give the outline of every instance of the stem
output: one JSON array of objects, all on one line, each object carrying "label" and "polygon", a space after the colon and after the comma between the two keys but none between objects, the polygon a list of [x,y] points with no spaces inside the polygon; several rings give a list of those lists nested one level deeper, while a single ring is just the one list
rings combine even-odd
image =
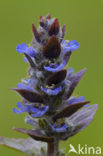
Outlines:
[{"label": "stem", "polygon": [[58,148],[59,142],[58,141],[54,142],[48,143],[47,152],[47,156],[56,156],[58,152]]}]

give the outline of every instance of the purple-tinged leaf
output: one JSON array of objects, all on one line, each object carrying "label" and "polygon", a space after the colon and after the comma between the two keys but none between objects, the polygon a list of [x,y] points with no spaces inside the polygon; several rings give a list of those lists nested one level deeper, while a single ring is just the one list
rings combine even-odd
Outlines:
[{"label": "purple-tinged leaf", "polygon": [[49,85],[49,86],[53,84],[55,84],[55,85],[61,82],[65,79],[67,72],[67,71],[68,70],[65,69],[61,70],[55,73],[48,77],[47,81],[47,85]]},{"label": "purple-tinged leaf", "polygon": [[51,19],[51,15],[49,14],[47,14],[46,17],[46,19]]},{"label": "purple-tinged leaf", "polygon": [[83,76],[86,71],[85,67],[84,69],[75,74],[71,75],[73,76],[68,77],[68,79],[71,83],[69,90],[65,98],[66,99],[68,99],[71,95],[76,87]]},{"label": "purple-tinged leaf", "polygon": [[65,140],[72,136],[76,134],[87,127],[92,121],[96,112],[98,108],[98,106],[99,105],[96,104],[92,105],[88,107],[84,107],[79,111],[78,111],[71,116],[67,118],[66,122],[68,123],[68,132],[63,139],[64,140]]},{"label": "purple-tinged leaf", "polygon": [[66,30],[66,25],[64,24],[62,28],[62,32],[61,41],[62,41],[65,35],[65,30],[66,32],[65,28]]},{"label": "purple-tinged leaf", "polygon": [[53,142],[54,140],[54,138],[52,137],[46,136],[42,134],[42,133],[37,130],[33,130],[18,128],[12,128],[15,130],[22,133],[26,134],[30,136],[34,139],[40,141],[49,142]]},{"label": "purple-tinged leaf", "polygon": [[43,143],[35,140],[31,138],[23,139],[8,138],[0,137],[0,144],[11,148],[15,150],[17,150],[26,154],[29,156],[33,155],[40,156],[45,156],[46,154],[46,143]]},{"label": "purple-tinged leaf", "polygon": [[40,43],[41,42],[39,34],[34,24],[32,24],[32,31],[36,40]]},{"label": "purple-tinged leaf", "polygon": [[81,108],[85,105],[91,102],[89,101],[84,101],[86,102],[77,103],[70,105],[66,107],[62,110],[53,116],[53,121],[55,121],[60,118],[68,117],[75,113],[77,110]]},{"label": "purple-tinged leaf", "polygon": [[30,56],[25,53],[24,54],[28,61],[31,66],[31,67],[35,68],[36,66],[34,62],[33,61]]},{"label": "purple-tinged leaf", "polygon": [[56,18],[53,23],[49,26],[48,33],[50,36],[55,35],[57,35],[59,33],[60,27],[58,19]]},{"label": "purple-tinged leaf", "polygon": [[50,59],[55,58],[56,58],[60,55],[61,49],[60,43],[59,42],[55,35],[53,35],[48,41],[44,47],[43,49],[43,53],[45,57]]},{"label": "purple-tinged leaf", "polygon": [[43,16],[40,16],[40,26],[43,27],[44,27],[45,23],[44,24]]},{"label": "purple-tinged leaf", "polygon": [[14,88],[11,90],[13,90],[19,93],[22,97],[31,102],[38,102],[42,103],[43,101],[43,99],[41,95],[35,92],[29,90],[23,89]]}]

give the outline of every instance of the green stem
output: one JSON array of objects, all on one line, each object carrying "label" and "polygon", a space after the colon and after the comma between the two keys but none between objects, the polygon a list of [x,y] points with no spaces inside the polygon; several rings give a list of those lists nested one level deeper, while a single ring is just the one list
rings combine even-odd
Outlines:
[{"label": "green stem", "polygon": [[47,152],[47,156],[56,156],[58,152],[58,147],[59,149],[58,145],[59,147],[59,142],[57,141],[49,143],[48,142]]}]

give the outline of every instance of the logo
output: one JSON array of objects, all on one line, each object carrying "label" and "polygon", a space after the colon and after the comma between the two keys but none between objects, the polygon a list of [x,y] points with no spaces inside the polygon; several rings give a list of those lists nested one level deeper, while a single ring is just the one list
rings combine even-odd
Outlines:
[{"label": "logo", "polygon": [[102,154],[102,148],[100,147],[90,147],[86,145],[84,146],[80,146],[82,145],[78,144],[77,147],[76,149],[71,143],[69,146],[70,148],[68,152],[69,154],[72,153],[78,154],[89,155],[98,155]]}]

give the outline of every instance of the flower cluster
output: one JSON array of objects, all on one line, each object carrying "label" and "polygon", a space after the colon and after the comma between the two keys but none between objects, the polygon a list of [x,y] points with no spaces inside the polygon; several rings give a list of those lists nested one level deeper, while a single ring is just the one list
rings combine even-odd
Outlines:
[{"label": "flower cluster", "polygon": [[[20,94],[22,98],[22,101],[17,103],[17,108],[13,108],[13,112],[17,114],[24,113],[28,113],[25,119],[25,122],[31,125],[33,128],[32,130],[28,129],[16,128],[14,129],[18,131],[27,134],[31,137],[36,140],[43,141],[49,143],[53,143],[58,142],[61,140],[65,140],[74,135],[89,125],[92,120],[95,113],[97,109],[97,105],[89,105],[90,101],[85,101],[85,98],[82,96],[79,97],[75,96],[71,96],[79,82],[87,69],[83,69],[75,74],[74,71],[71,67],[68,71],[65,67],[71,56],[72,52],[78,49],[80,45],[77,41],[73,40],[69,41],[67,40],[63,40],[65,33],[65,24],[61,29],[59,22],[57,18],[53,18],[49,15],[44,17],[40,16],[40,21],[38,31],[33,23],[32,28],[33,36],[32,45],[28,45],[24,43],[17,45],[17,52],[24,54],[24,59],[30,66],[28,72],[28,77],[22,80],[22,82],[18,83],[17,88],[13,88],[13,90]],[[50,155],[50,149],[48,149],[48,156],[53,154]],[[55,155],[59,152],[60,156],[60,151],[58,150]]]}]

